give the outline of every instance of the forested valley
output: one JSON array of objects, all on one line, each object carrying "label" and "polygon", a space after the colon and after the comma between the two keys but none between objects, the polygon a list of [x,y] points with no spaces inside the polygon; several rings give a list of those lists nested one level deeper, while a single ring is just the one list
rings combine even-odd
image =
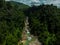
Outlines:
[{"label": "forested valley", "polygon": [[43,4],[38,6],[32,5],[31,7],[21,3],[11,1],[7,1],[1,0],[0,3],[0,45],[19,45],[17,44],[20,39],[21,41],[22,30],[23,32],[23,30],[24,25],[25,27],[24,22],[27,15],[29,18],[29,26],[31,30],[30,31],[31,34],[35,36],[37,36],[38,40],[43,43],[41,44],[44,45],[60,45],[60,8],[57,8],[59,7],[52,5],[54,4],[48,5],[49,4],[45,5]]}]

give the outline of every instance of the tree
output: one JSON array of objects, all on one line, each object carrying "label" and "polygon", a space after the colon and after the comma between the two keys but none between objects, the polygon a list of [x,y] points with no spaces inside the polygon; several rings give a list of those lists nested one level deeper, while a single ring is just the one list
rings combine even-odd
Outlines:
[{"label": "tree", "polygon": [[[17,45],[18,41],[21,40],[21,34],[22,34],[23,28],[24,27],[24,20],[25,20],[25,17],[23,11],[18,10],[18,8],[14,8],[14,9],[12,8],[11,9],[0,9],[0,45]],[[11,4],[8,4],[8,5],[11,5]],[[9,12],[6,11],[8,10]],[[7,5],[6,6],[7,6]],[[8,6],[9,7],[9,6]]]},{"label": "tree", "polygon": [[[59,27],[60,27],[59,23],[60,24],[60,17],[58,16],[60,14],[58,13],[58,8],[56,6],[53,6],[53,5],[48,5],[48,4],[47,5],[33,6],[33,7],[31,7],[26,11],[26,15],[29,16],[29,26],[30,26],[31,30],[30,30],[31,34],[35,35],[36,36],[38,37],[39,41],[42,41],[42,43],[44,43],[44,45],[55,45],[55,43],[56,41],[59,42],[58,38],[59,38],[59,35],[56,34],[60,34],[60,33],[59,33],[60,31],[58,33],[58,30],[60,30]],[[52,43],[53,41],[54,43]],[[58,43],[56,43],[57,45]],[[60,11],[60,10],[59,10]],[[28,13],[27,13],[28,12]],[[59,25],[59,26],[58,25]],[[45,34],[46,33],[46,34]],[[58,41],[57,40],[58,40]],[[60,43],[59,43],[60,44]]]},{"label": "tree", "polygon": [[0,0],[0,8],[4,6],[5,4],[5,0]]}]

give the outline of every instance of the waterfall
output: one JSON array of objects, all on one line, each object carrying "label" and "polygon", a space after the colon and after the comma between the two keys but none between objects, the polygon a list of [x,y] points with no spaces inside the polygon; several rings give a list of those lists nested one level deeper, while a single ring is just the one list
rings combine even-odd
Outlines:
[{"label": "waterfall", "polygon": [[[30,34],[29,30],[30,30],[29,26],[28,17],[26,17],[25,21],[24,24],[25,22],[25,27],[23,29],[22,36],[22,40],[19,42],[24,44],[21,45],[41,45],[41,44],[36,37]],[[19,45],[20,45],[20,44],[19,43]]]}]

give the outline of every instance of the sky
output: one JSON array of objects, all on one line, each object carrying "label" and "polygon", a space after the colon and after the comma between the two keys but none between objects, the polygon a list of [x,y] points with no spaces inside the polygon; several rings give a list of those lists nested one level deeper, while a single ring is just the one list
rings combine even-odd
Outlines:
[{"label": "sky", "polygon": [[[12,0],[15,1],[22,3],[29,5],[31,5],[32,2],[37,4],[38,5],[43,3],[44,4],[53,4],[57,6],[60,6],[60,0]],[[6,0],[9,1],[11,0]]]}]

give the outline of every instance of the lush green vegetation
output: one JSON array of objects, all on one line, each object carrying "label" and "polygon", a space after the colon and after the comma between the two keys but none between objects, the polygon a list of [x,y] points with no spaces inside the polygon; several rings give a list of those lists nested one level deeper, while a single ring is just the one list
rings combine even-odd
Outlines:
[{"label": "lush green vegetation", "polygon": [[[21,9],[20,11],[19,8],[15,7],[18,5],[12,5],[11,3],[5,2],[3,6],[0,7],[0,45],[19,45],[17,44],[18,42],[21,38],[21,34],[23,30],[25,17],[24,13]],[[2,0],[0,5],[2,5],[4,1],[3,2]]]},{"label": "lush green vegetation", "polygon": [[8,8],[11,8],[12,5],[14,8],[15,9],[17,9],[21,11],[25,10],[30,7],[22,3],[11,1],[7,1],[7,3],[6,3],[8,6]]},{"label": "lush green vegetation", "polygon": [[60,45],[60,8],[58,8],[55,6],[51,5],[47,5],[33,6],[29,8],[30,7],[21,3],[10,1],[11,2],[6,2],[3,0],[1,0],[0,3],[0,45],[17,45],[18,42],[21,38],[21,34],[23,30],[25,18],[25,16],[28,16],[29,18],[29,24],[31,31],[30,29],[31,34],[32,34],[38,37],[39,41],[43,43],[43,45]]},{"label": "lush green vegetation", "polygon": [[29,21],[30,25],[29,25],[31,29],[30,31],[31,33],[32,34],[38,37],[39,41],[43,43],[43,45],[56,45],[54,44],[59,45],[60,45],[59,41],[60,43],[59,37],[60,39],[59,35],[60,37],[60,16],[59,12],[60,14],[60,9],[55,6],[54,7],[51,3],[51,5],[46,5],[34,6],[30,8],[26,11],[26,15],[29,16]]}]

